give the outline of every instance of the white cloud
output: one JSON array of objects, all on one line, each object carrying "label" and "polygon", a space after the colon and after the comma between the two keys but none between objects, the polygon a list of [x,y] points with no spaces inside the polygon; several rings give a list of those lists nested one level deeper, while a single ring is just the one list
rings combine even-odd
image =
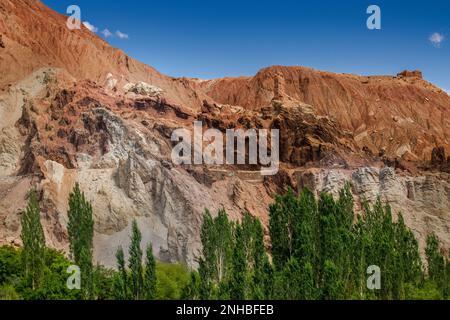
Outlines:
[{"label": "white cloud", "polygon": [[108,38],[114,36],[114,34],[108,29],[103,29],[105,30],[101,31],[102,35],[106,38]]},{"label": "white cloud", "polygon": [[120,39],[127,39],[129,38],[128,34],[122,33],[122,32],[118,30],[117,32],[116,30],[116,36]]},{"label": "white cloud", "polygon": [[87,21],[86,21],[84,22],[83,23],[83,24],[86,28],[92,32],[96,33],[97,31],[98,33],[98,28],[93,25]]},{"label": "white cloud", "polygon": [[[104,36],[104,38],[116,37],[122,40],[126,40],[129,39],[129,35],[118,30],[114,33],[112,32],[107,28],[106,28],[99,32]],[[94,33],[96,33],[100,30],[99,29],[87,21],[86,20],[83,24],[87,29]]]},{"label": "white cloud", "polygon": [[444,35],[441,33],[435,32],[429,37],[429,41],[436,47],[438,48],[442,45],[441,44],[445,39]]}]

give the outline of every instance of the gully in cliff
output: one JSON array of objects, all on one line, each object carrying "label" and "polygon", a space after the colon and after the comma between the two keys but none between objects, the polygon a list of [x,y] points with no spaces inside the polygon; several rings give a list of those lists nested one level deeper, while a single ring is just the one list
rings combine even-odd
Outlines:
[{"label": "gully in cliff", "polygon": [[[250,129],[245,131],[241,129],[227,129],[225,135],[220,131],[216,129],[209,129],[203,132],[203,125],[201,121],[196,121],[194,124],[194,133],[186,129],[177,129],[172,134],[171,140],[179,143],[172,149],[172,162],[177,165],[185,164],[189,165],[193,164],[198,165],[204,164],[209,165],[221,165],[225,164],[230,165],[259,165],[263,166],[260,171],[262,176],[274,175],[278,172],[279,164],[279,129],[274,129],[270,130],[270,140],[269,137],[269,130],[263,129]],[[224,140],[226,144],[226,153],[224,156]],[[270,156],[268,153],[268,147],[270,141]]]}]

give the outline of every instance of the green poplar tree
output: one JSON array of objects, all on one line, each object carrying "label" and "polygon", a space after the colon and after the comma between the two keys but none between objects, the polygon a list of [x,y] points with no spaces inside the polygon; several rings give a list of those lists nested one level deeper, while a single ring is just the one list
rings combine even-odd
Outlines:
[{"label": "green poplar tree", "polygon": [[445,265],[445,261],[443,256],[441,255],[439,247],[439,243],[438,239],[434,233],[432,233],[427,237],[426,244],[426,248],[425,252],[428,265],[428,275],[430,280],[435,281],[438,285],[442,278],[443,280],[443,276]]},{"label": "green poplar tree", "polygon": [[151,300],[155,299],[156,295],[156,264],[155,259],[153,253],[152,245],[151,244],[147,246],[146,253],[145,273],[144,276],[144,286],[145,296],[147,300]]},{"label": "green poplar tree", "polygon": [[395,246],[395,241],[394,226],[392,218],[392,214],[390,206],[388,205],[383,208],[380,200],[378,200],[376,206],[379,205],[383,216],[381,228],[380,232],[381,236],[380,247],[380,255],[379,259],[383,262],[380,264],[382,279],[384,279],[381,289],[381,294],[383,299],[396,299],[400,296],[402,296],[402,292],[401,283],[403,283],[403,275],[396,266],[398,258]]},{"label": "green poplar tree", "polygon": [[355,238],[353,227],[355,218],[354,207],[354,201],[351,189],[350,184],[346,183],[344,187],[340,192],[338,201],[336,202],[337,210],[337,221],[339,238],[337,239],[339,242],[340,253],[337,258],[337,262],[340,272],[340,276],[343,282],[344,288],[344,296],[350,297],[352,292],[355,290],[354,283],[353,262],[354,256],[352,245],[354,244]]},{"label": "green poplar tree", "polygon": [[126,300],[128,297],[129,288],[128,290],[128,276],[125,264],[125,260],[123,248],[119,246],[116,253],[116,260],[117,268],[119,272],[115,279],[114,288],[115,295],[116,299],[121,300]]},{"label": "green poplar tree", "polygon": [[233,300],[245,300],[246,295],[247,275],[247,261],[245,251],[245,247],[244,232],[242,226],[238,224],[235,231],[236,236],[234,243],[234,248],[232,256],[232,271],[230,285],[230,298]]},{"label": "green poplar tree", "polygon": [[139,300],[143,299],[143,275],[142,258],[143,254],[141,246],[142,235],[138,227],[136,219],[132,224],[132,230],[131,241],[129,249],[129,260],[128,262],[131,275],[131,288],[132,296],[134,300]]},{"label": "green poplar tree", "polygon": [[233,226],[230,222],[227,215],[226,211],[223,209],[218,211],[218,215],[214,222],[215,222],[214,235],[214,241],[217,243],[216,248],[216,252],[215,256],[216,260],[216,268],[215,272],[218,283],[223,282],[227,282],[231,268],[232,249],[233,243],[233,236],[232,232]]},{"label": "green poplar tree", "polygon": [[319,262],[318,259],[320,249],[319,222],[317,203],[312,192],[305,188],[301,193],[298,202],[298,207],[294,214],[293,238],[294,254],[297,260],[303,264],[308,262],[315,266]]},{"label": "green poplar tree", "polygon": [[313,267],[310,262],[306,262],[301,273],[301,280],[300,287],[299,292],[300,290],[300,296],[302,300],[313,300],[317,298],[317,289],[315,285],[315,276]]},{"label": "green poplar tree", "polygon": [[449,252],[449,256],[446,261],[445,278],[445,282],[444,299],[450,300],[450,254]]},{"label": "green poplar tree", "polygon": [[276,196],[275,203],[269,207],[269,215],[270,219],[269,224],[269,228],[272,245],[272,254],[274,265],[277,270],[283,270],[285,264],[289,261],[293,254],[294,248],[294,226],[293,221],[298,210],[298,200],[294,194],[293,190],[290,187],[287,194],[282,196]]},{"label": "green poplar tree", "polygon": [[217,217],[214,220],[206,209],[204,216],[201,233],[202,247],[203,245],[202,256],[199,262],[199,272],[201,280],[200,293],[203,300],[219,298],[225,299],[229,297],[229,292],[230,274],[232,267],[233,235],[232,231],[233,227],[229,220],[226,212],[222,208],[219,212]]},{"label": "green poplar tree", "polygon": [[301,268],[297,260],[293,256],[285,265],[283,272],[282,278],[283,284],[282,289],[284,292],[284,299],[294,300],[298,300],[302,299],[302,276],[303,276]]},{"label": "green poplar tree", "polygon": [[326,260],[332,261],[335,267],[338,267],[334,264],[338,262],[339,258],[343,252],[343,247],[340,240],[337,210],[337,206],[332,196],[328,194],[322,193],[319,200],[320,228],[320,245],[321,265],[323,265]]},{"label": "green poplar tree", "polygon": [[201,296],[200,295],[200,288],[201,282],[199,273],[195,271],[192,271],[190,275],[190,279],[189,283],[183,290],[182,294],[181,299],[186,300],[200,300]]},{"label": "green poplar tree", "polygon": [[213,294],[213,284],[216,256],[215,252],[214,231],[214,221],[209,211],[205,210],[203,217],[203,222],[201,230],[202,254],[199,263],[199,270],[198,270],[201,281],[199,290],[201,299],[206,300],[211,299]]},{"label": "green poplar tree", "polygon": [[366,261],[366,251],[369,245],[368,244],[369,238],[366,229],[366,222],[362,216],[358,216],[357,222],[354,226],[352,231],[353,241],[350,246],[352,250],[352,262],[353,268],[352,266],[353,280],[352,278],[353,286],[353,291],[349,294],[354,298],[359,299],[363,299],[366,289],[366,277],[365,277],[367,268],[369,265]]},{"label": "green poplar tree", "polygon": [[21,233],[21,237],[23,244],[23,249],[22,254],[26,276],[30,279],[33,291],[40,286],[43,276],[45,264],[44,260],[45,252],[45,238],[40,219],[40,210],[37,198],[36,193],[33,189],[29,195],[28,205],[21,219],[22,230]]},{"label": "green poplar tree", "polygon": [[337,300],[342,299],[342,283],[339,277],[339,273],[338,269],[334,263],[330,260],[326,260],[324,263],[323,272],[323,281],[322,298],[325,300]]},{"label": "green poplar tree", "polygon": [[81,193],[78,182],[69,196],[68,229],[71,256],[75,264],[80,267],[81,275],[81,285],[82,297],[85,299],[93,299],[94,290],[93,277],[93,265],[92,261],[93,251],[93,245],[94,223],[92,213],[92,206],[86,199],[84,193]]},{"label": "green poplar tree", "polygon": [[418,243],[410,229],[405,224],[402,213],[398,215],[398,220],[395,226],[395,236],[396,246],[398,253],[398,269],[402,276],[404,282],[416,285],[420,282],[422,273],[422,263],[419,252]]},{"label": "green poplar tree", "polygon": [[269,261],[269,260],[266,255],[263,261],[262,283],[263,293],[263,299],[265,300],[269,300],[274,298],[274,270],[272,265]]},{"label": "green poplar tree", "polygon": [[251,281],[252,285],[250,287],[250,297],[257,300],[262,300],[266,298],[266,294],[267,290],[266,285],[266,277],[271,275],[264,274],[266,273],[265,266],[269,263],[264,244],[264,232],[263,228],[259,219],[254,219],[253,224],[253,244],[252,260],[253,264],[252,269],[253,269]]},{"label": "green poplar tree", "polygon": [[428,267],[428,278],[437,285],[438,288],[443,297],[446,295],[446,262],[444,256],[440,253],[439,242],[437,236],[433,233],[427,237],[425,250]]}]

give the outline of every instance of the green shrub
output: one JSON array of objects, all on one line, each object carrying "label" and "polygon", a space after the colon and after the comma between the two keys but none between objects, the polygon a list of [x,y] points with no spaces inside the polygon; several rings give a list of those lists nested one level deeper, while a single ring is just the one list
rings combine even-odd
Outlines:
[{"label": "green shrub", "polygon": [[19,287],[19,291],[25,300],[72,300],[81,298],[79,290],[69,290],[67,287],[67,280],[70,275],[67,272],[68,267],[73,264],[62,254],[64,253],[51,249],[45,249],[45,267],[42,285],[35,290],[32,290],[30,283],[23,281]]},{"label": "green shrub", "polygon": [[187,268],[181,264],[177,264],[157,263],[156,267],[157,283],[157,290],[156,299],[161,300],[172,300],[181,299],[182,293],[184,288],[189,284],[190,278],[190,274]]},{"label": "green shrub", "polygon": [[406,299],[409,300],[442,300],[442,295],[437,284],[432,281],[426,281],[424,285],[419,287],[409,284],[405,285]]},{"label": "green shrub", "polygon": [[9,246],[0,247],[0,285],[17,282],[22,276],[23,272],[21,260],[21,250]]},{"label": "green shrub", "polygon": [[4,286],[0,286],[0,300],[9,300],[7,301],[16,300],[20,300],[20,296],[16,291],[14,287],[15,286],[9,285],[2,285]]}]

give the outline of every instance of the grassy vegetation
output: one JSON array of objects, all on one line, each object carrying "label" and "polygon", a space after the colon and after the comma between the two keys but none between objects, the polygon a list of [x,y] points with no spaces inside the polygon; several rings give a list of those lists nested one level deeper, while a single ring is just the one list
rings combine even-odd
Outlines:
[{"label": "grassy vegetation", "polygon": [[[0,300],[76,300],[81,298],[79,291],[67,289],[66,282],[69,275],[66,271],[68,267],[72,264],[63,253],[47,248],[45,254],[46,258],[45,267],[44,278],[42,282],[42,286],[37,289],[33,290],[29,281],[25,276],[24,268],[21,261],[22,249],[15,248],[8,246],[0,247]],[[179,264],[172,264],[157,262],[156,267],[157,274],[156,299],[168,300],[175,299],[180,299],[183,291],[189,282],[190,277],[190,273],[186,266]],[[114,280],[117,276],[117,271],[99,266],[94,269],[95,299],[104,300],[108,300],[115,299],[114,288]]]}]

